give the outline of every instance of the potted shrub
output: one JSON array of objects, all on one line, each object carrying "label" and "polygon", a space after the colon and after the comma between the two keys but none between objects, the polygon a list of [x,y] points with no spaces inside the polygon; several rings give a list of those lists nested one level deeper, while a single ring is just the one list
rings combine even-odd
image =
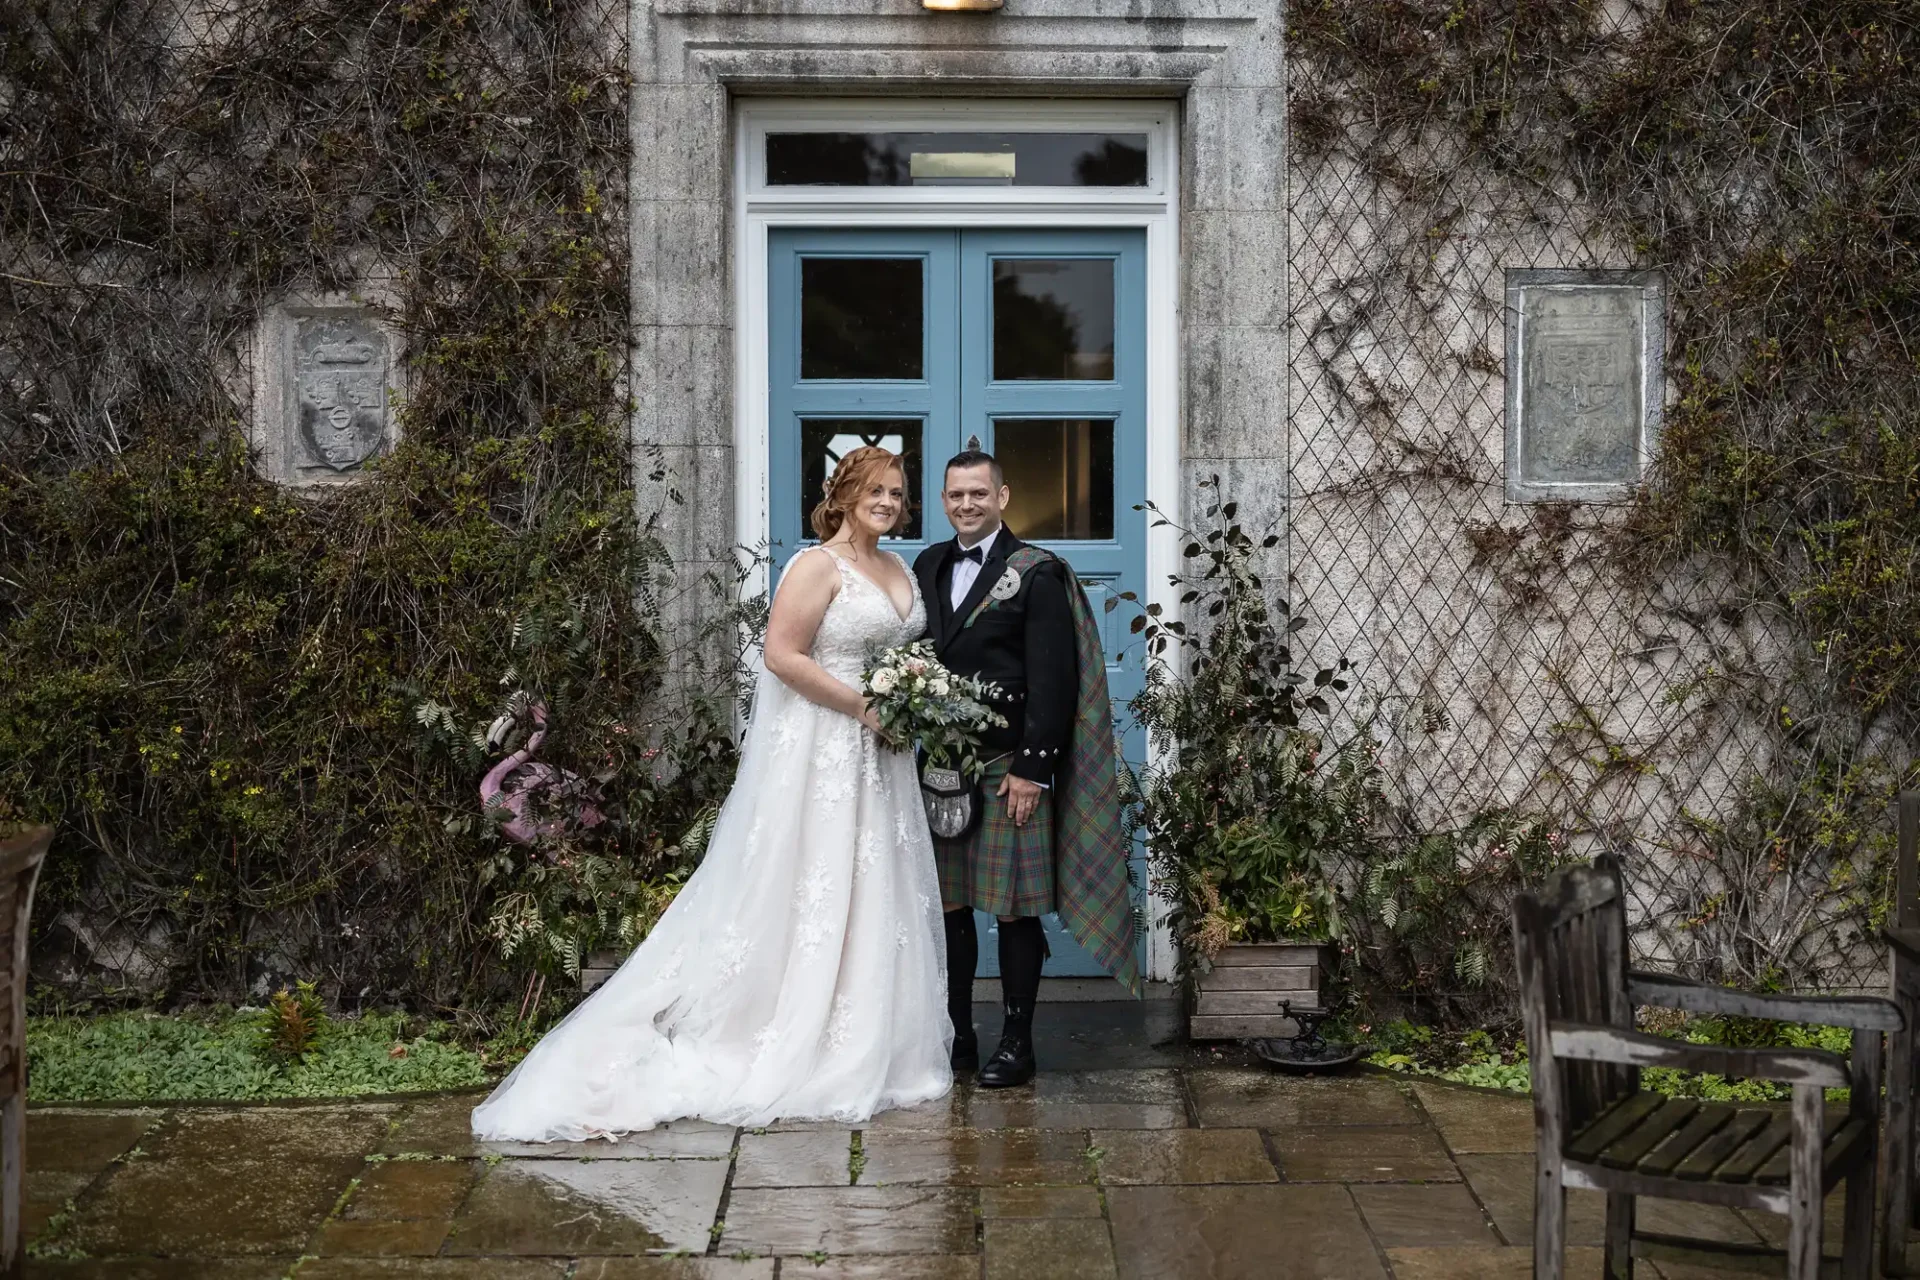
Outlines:
[{"label": "potted shrub", "polygon": [[[1206,512],[1214,527],[1202,534],[1182,528],[1191,569],[1176,579],[1197,628],[1148,606],[1133,624],[1148,648],[1147,683],[1130,707],[1157,747],[1159,764],[1142,778],[1136,818],[1146,834],[1155,889],[1167,904],[1189,1002],[1191,1036],[1200,1040],[1292,1034],[1278,1003],[1319,1004],[1333,948],[1342,931],[1335,868],[1362,858],[1381,803],[1374,741],[1364,725],[1336,744],[1328,727],[1333,711],[1328,698],[1347,689],[1345,660],[1309,675],[1297,670],[1289,639],[1304,626],[1281,600],[1269,601],[1255,565],[1256,554],[1279,541],[1273,534],[1257,542],[1235,522],[1236,504],[1213,501]],[[1182,671],[1168,657],[1177,643],[1188,661]]]}]

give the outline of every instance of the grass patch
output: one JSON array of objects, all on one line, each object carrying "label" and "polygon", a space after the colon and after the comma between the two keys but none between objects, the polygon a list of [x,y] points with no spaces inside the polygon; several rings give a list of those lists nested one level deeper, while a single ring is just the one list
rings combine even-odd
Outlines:
[{"label": "grass patch", "polygon": [[[1398,1020],[1368,1029],[1374,1050],[1364,1061],[1378,1068],[1522,1094],[1530,1093],[1530,1067],[1525,1042],[1511,1037],[1502,1042],[1480,1028],[1456,1035]],[[1799,1025],[1752,1019],[1695,1017],[1653,1011],[1643,1018],[1639,1029],[1688,1043],[1748,1048],[1812,1048],[1847,1055],[1852,1033],[1844,1028]],[[1791,1087],[1773,1082],[1649,1067],[1641,1072],[1641,1088],[1670,1096],[1718,1102],[1762,1104],[1786,1101],[1791,1097]],[[1846,1101],[1847,1089],[1827,1089],[1828,1101]]]},{"label": "grass patch", "polygon": [[270,1015],[263,1010],[222,1010],[166,1015],[137,1011],[88,1016],[59,1015],[29,1019],[26,1036],[31,1102],[133,1101],[195,1099],[263,1100],[426,1091],[483,1086],[497,1075],[480,1052],[450,1041],[451,1027],[433,1023],[412,1035],[404,1013],[379,1013],[326,1019],[303,1054],[289,1060],[262,1051],[262,1034]]}]

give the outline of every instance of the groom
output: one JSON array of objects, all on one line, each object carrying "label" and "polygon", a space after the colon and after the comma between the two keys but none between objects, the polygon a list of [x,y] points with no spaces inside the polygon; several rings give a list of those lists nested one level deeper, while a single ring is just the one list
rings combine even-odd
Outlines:
[{"label": "groom", "polygon": [[979,793],[986,808],[974,830],[960,841],[935,840],[945,918],[954,1068],[971,1069],[980,1061],[971,1019],[973,978],[979,954],[974,909],[996,915],[1005,1017],[1001,1043],[977,1074],[983,1088],[1026,1084],[1036,1072],[1031,1025],[1047,946],[1040,916],[1057,910],[1076,938],[1119,980],[1136,992],[1139,984],[1127,871],[1130,843],[1125,829],[1100,632],[1075,575],[1056,555],[1021,542],[1001,522],[1010,494],[997,460],[974,447],[948,462],[942,489],[943,506],[957,537],[924,550],[914,564],[929,611],[929,634],[943,663],[958,674],[978,676],[999,686],[1007,727],[987,733],[980,754],[988,762]]}]

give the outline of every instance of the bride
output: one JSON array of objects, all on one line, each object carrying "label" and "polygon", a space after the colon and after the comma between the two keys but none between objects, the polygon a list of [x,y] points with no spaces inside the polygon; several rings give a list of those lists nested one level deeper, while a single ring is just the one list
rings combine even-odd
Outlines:
[{"label": "bride", "polygon": [[735,785],[721,810],[704,860],[650,934],[612,977],[547,1035],[472,1115],[473,1132],[483,1140],[574,1140],[646,1129],[683,1116],[748,1127],[785,1119],[863,1120],[876,1112],[938,1098],[952,1085],[939,893],[932,847],[911,756],[885,746],[858,686],[871,652],[914,640],[925,631],[925,608],[914,576],[878,540],[904,527],[910,512],[901,460],[884,449],[862,446],[841,460],[810,520],[822,543],[790,561],[773,604],[761,675]]}]

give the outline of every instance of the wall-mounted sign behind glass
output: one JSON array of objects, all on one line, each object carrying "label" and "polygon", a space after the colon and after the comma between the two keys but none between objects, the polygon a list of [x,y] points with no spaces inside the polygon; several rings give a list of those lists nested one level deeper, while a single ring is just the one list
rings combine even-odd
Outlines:
[{"label": "wall-mounted sign behind glass", "polygon": [[1006,524],[1022,539],[1061,540],[1105,540],[1114,538],[1114,423],[1106,420],[998,419],[994,425],[994,454],[1002,466],[1010,496],[1005,515]]},{"label": "wall-mounted sign behind glass", "polygon": [[1060,259],[996,259],[993,263],[993,380],[1106,380],[1114,378],[1114,264],[1111,258],[1064,258]]},{"label": "wall-mounted sign behind glass", "polygon": [[845,455],[862,446],[875,445],[902,456],[906,471],[906,492],[914,505],[909,524],[900,536],[909,540],[921,539],[924,514],[921,503],[922,447],[922,425],[919,419],[836,419],[818,418],[802,420],[801,449],[800,540],[814,539],[810,515],[823,496],[823,483]]},{"label": "wall-mounted sign behind glass", "polygon": [[798,132],[768,134],[766,142],[766,179],[769,186],[815,185],[865,187],[952,185],[1006,185],[1022,187],[1146,187],[1148,180],[1147,135],[1098,133]]},{"label": "wall-mounted sign behind glass", "polygon": [[801,259],[801,309],[800,362],[802,379],[918,380],[923,376],[924,270],[922,258],[808,257]]}]

